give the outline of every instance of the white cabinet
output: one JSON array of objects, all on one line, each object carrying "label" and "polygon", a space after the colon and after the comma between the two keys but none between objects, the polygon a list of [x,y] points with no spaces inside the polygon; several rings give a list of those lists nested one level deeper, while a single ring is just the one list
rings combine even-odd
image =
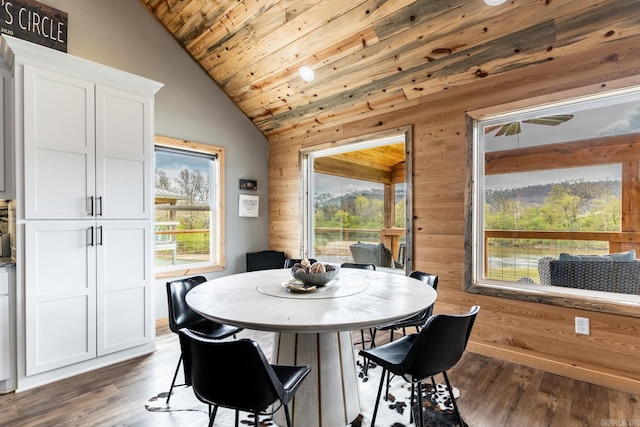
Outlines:
[{"label": "white cabinet", "polygon": [[153,260],[153,96],[162,87],[159,83],[4,35],[0,41],[0,70],[8,70],[4,96],[5,118],[9,118],[4,134],[13,150],[16,210],[17,352],[17,389],[27,388],[153,351],[155,336],[152,291],[154,277]]},{"label": "white cabinet", "polygon": [[94,217],[108,219],[144,219],[151,217],[151,171],[153,148],[149,143],[151,136],[151,99],[147,96],[135,94],[37,67],[24,65],[24,166],[25,219],[84,219]]},{"label": "white cabinet", "polygon": [[0,381],[4,381],[11,377],[11,354],[10,349],[12,348],[11,341],[11,331],[9,295],[9,273],[3,268],[0,272]]},{"label": "white cabinet", "polygon": [[152,225],[145,221],[30,221],[25,226],[26,236],[25,241],[26,259],[39,267],[26,270],[25,314],[26,322],[26,374],[31,375],[90,359],[149,342],[153,335],[150,307],[152,303],[150,294],[153,278],[152,253],[149,249],[152,242]]},{"label": "white cabinet", "polygon": [[11,100],[5,98],[5,93],[10,94],[11,78],[9,71],[0,64],[0,130],[0,160],[0,199],[14,199],[13,174],[13,147],[11,143],[11,127],[6,125],[11,119],[11,109],[5,107],[5,103],[10,105]]},{"label": "white cabinet", "polygon": [[3,263],[0,267],[0,394],[4,394],[15,390],[16,378],[16,358],[15,311],[15,270],[13,266]]}]

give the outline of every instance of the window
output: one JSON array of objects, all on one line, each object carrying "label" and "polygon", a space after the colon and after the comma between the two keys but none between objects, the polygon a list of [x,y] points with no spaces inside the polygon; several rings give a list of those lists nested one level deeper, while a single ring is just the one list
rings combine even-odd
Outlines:
[{"label": "window", "polygon": [[222,198],[220,180],[223,162],[223,150],[219,147],[156,136],[155,157],[155,255],[156,277],[168,277],[219,270],[224,267],[223,251],[221,250]]},{"label": "window", "polygon": [[[481,118],[473,120],[473,171],[470,181],[472,201],[467,217],[469,221],[467,287],[474,292],[513,296],[517,289],[539,292],[543,290],[538,261],[544,257],[558,258],[560,253],[587,255],[606,254],[640,248],[640,224],[635,213],[640,202],[640,156],[636,148],[640,140],[640,92],[637,88]],[[502,293],[481,290],[483,286],[504,289]],[[554,286],[554,292],[572,292],[571,290]]]},{"label": "window", "polygon": [[353,259],[351,246],[359,242],[375,245],[383,243],[385,255],[378,265],[399,268],[405,268],[407,241],[406,234],[408,195],[406,163],[409,129],[399,129],[390,132],[352,141],[343,141],[328,148],[317,148],[304,154],[303,167],[307,197],[305,201],[305,256],[338,263],[347,262],[360,262]]}]

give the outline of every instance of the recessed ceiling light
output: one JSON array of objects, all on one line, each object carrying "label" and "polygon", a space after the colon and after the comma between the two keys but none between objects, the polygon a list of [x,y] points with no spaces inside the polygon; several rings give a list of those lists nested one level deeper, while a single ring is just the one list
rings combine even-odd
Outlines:
[{"label": "recessed ceiling light", "polygon": [[493,6],[497,6],[502,4],[506,2],[506,0],[484,0],[484,2],[488,5]]},{"label": "recessed ceiling light", "polygon": [[315,78],[315,74],[313,70],[313,69],[308,66],[301,66],[299,70],[299,74],[302,79],[308,82],[312,82]]}]

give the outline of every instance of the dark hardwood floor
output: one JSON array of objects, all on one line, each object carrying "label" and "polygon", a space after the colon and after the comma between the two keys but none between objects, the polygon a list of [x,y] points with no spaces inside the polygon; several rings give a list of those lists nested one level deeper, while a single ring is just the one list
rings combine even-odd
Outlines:
[{"label": "dark hardwood floor", "polygon": [[[468,426],[556,426],[560,427],[581,426],[640,426],[640,396],[618,391],[467,352],[450,374],[451,382],[462,392],[458,404]],[[207,426],[207,415],[203,412],[176,412],[159,414],[147,411],[144,405],[150,397],[167,390],[179,356],[178,337],[163,327],[157,334],[157,351],[149,355],[19,393],[0,396],[0,426]],[[270,334],[243,330],[241,335],[254,338],[259,341],[266,354],[270,354]],[[389,337],[379,336],[380,343]],[[374,402],[361,402],[366,406]]]}]

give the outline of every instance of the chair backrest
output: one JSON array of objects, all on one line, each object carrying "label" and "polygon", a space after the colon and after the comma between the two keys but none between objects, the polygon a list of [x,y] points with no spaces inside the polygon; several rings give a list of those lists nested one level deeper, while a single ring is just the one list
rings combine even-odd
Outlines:
[{"label": "chair backrest", "polygon": [[475,319],[480,308],[479,306],[473,306],[468,313],[460,315],[440,314],[431,316],[427,321],[415,340],[402,363],[406,373],[417,379],[423,379],[447,370],[456,364],[462,356],[465,350]]},{"label": "chair backrest", "polygon": [[199,314],[192,310],[187,304],[185,298],[188,291],[208,280],[203,276],[193,276],[193,277],[166,282],[167,301],[168,300],[169,325],[171,330],[176,334],[182,328],[202,318]]},{"label": "chair backrest", "polygon": [[[430,286],[435,290],[437,290],[438,281],[439,279],[437,275],[426,273],[421,271],[415,270],[410,273],[409,276],[416,279],[421,281]],[[422,312],[421,318],[424,318],[425,321],[432,315],[433,311],[433,303],[429,308]]]},{"label": "chair backrest", "polygon": [[286,256],[284,252],[269,250],[264,250],[266,251],[250,252],[246,253],[246,259],[247,271],[253,271],[271,269],[278,269],[283,268]]},{"label": "chair backrest", "polygon": [[284,388],[257,343],[249,339],[241,339],[230,341],[213,340],[198,336],[187,329],[180,329],[179,334],[183,357],[185,382],[193,387],[194,392],[199,399],[209,403],[251,412],[264,410],[275,401],[284,397]]},{"label": "chair backrest", "polygon": [[340,268],[351,268],[369,270],[376,270],[376,268],[374,264],[356,263],[342,263]]},{"label": "chair backrest", "polygon": [[409,276],[410,277],[420,280],[429,285],[436,290],[437,290],[438,279],[439,281],[438,275],[427,273],[421,271],[415,270],[410,273]]},{"label": "chair backrest", "polygon": [[[297,263],[299,263],[303,260],[301,259],[297,259],[287,258],[284,263],[284,269],[291,268]],[[318,261],[317,260],[312,258],[307,260],[312,264]]]},{"label": "chair backrest", "polygon": [[358,242],[349,246],[353,258],[355,263],[366,264],[370,263],[382,267],[388,267],[393,268],[394,266],[393,258],[390,250],[382,243],[374,244]]}]

